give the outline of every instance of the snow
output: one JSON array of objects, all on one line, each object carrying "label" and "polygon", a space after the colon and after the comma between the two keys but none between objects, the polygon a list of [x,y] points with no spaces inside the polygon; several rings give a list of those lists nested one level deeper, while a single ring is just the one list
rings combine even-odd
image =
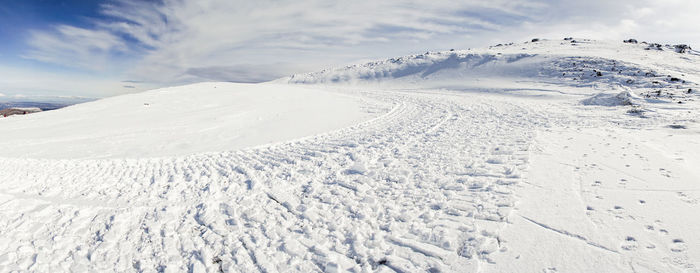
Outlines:
[{"label": "snow", "polygon": [[[697,156],[690,152],[698,149],[697,135],[673,134],[672,129],[651,127],[644,130],[628,130],[613,126],[599,128],[585,128],[574,132],[560,129],[544,132],[539,136],[541,149],[533,157],[530,180],[535,186],[522,191],[523,196],[518,217],[513,217],[513,228],[504,233],[504,239],[513,242],[515,248],[525,248],[529,245],[540,245],[535,252],[524,253],[519,264],[503,265],[503,268],[522,268],[523,264],[535,265],[544,261],[531,257],[548,257],[550,266],[566,272],[595,271],[658,271],[665,272],[694,271],[700,252],[695,248],[689,248],[687,243],[700,241],[692,221],[698,201],[697,196],[689,198],[688,191],[697,191],[698,171],[688,159],[697,160]],[[676,149],[660,149],[654,139],[664,139],[663,143],[670,143]],[[557,257],[577,257],[566,261],[555,261]],[[521,241],[522,232],[527,232],[529,237]],[[551,168],[551,162],[559,163],[559,168]]]},{"label": "snow", "polygon": [[21,118],[4,120],[0,124],[0,134],[4,138],[0,145],[3,157],[45,158],[78,158],[155,157],[226,151],[289,140],[345,127],[374,116],[362,107],[363,102],[361,98],[285,85],[260,85],[225,83],[203,83],[185,86],[161,89],[135,94],[125,95],[77,105],[62,110],[30,115]]},{"label": "snow", "polygon": [[205,83],[113,98],[1,121],[0,186],[0,271],[313,272],[699,272],[700,256],[697,209],[700,204],[700,152],[697,92],[700,58],[696,51],[677,53],[672,49],[644,50],[646,45],[576,39],[577,42],[546,40],[481,49],[417,55],[299,75],[264,84]]},{"label": "snow", "polygon": [[640,99],[640,97],[636,95],[628,89],[619,93],[599,93],[592,96],[581,101],[582,105],[616,106],[637,105]]}]

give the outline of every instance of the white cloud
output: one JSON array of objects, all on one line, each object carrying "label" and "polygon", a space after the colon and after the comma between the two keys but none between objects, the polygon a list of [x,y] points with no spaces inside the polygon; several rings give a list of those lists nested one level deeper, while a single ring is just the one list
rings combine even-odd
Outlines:
[{"label": "white cloud", "polygon": [[663,43],[689,43],[700,47],[700,34],[695,27],[700,24],[700,3],[696,0],[624,0],[618,1],[596,0],[583,1],[569,0],[552,2],[548,18],[534,25],[528,27],[524,30],[534,34],[541,33],[540,35],[560,35],[569,34],[573,36],[601,39],[614,39],[619,40],[627,38]]},{"label": "white cloud", "polygon": [[89,97],[101,97],[141,91],[154,88],[154,85],[150,85],[145,83],[137,83],[131,84],[137,88],[129,89],[123,88],[124,83],[114,78],[91,75],[86,75],[79,73],[41,71],[36,69],[26,69],[15,67],[11,67],[0,65],[0,84],[0,89],[8,96],[14,96],[21,94],[29,96],[46,95],[75,95]]},{"label": "white cloud", "polygon": [[59,25],[48,31],[32,31],[29,36],[28,45],[31,49],[26,52],[23,57],[40,61],[50,63],[73,67],[85,68],[93,70],[105,70],[110,67],[112,62],[116,59],[111,57],[116,53],[123,53],[127,51],[127,44],[120,38],[112,33],[102,30],[93,30],[64,25]]},{"label": "white cloud", "polygon": [[94,30],[60,25],[49,31],[34,31],[30,35],[26,57],[40,61],[101,71],[109,70],[126,79],[166,84],[208,80],[261,81],[296,72],[303,72],[362,59],[396,56],[426,50],[484,46],[495,42],[518,41],[537,36],[559,38],[565,35],[607,39],[637,38],[658,41],[700,43],[700,32],[693,30],[699,23],[700,4],[695,0],[627,0],[615,1],[593,0],[589,1],[567,0],[560,1],[530,0],[455,1],[443,0],[426,1],[412,0],[379,1],[369,0],[343,1],[308,0],[303,1],[275,0],[246,1],[242,0],[165,0],[161,3],[132,0],[118,0],[102,7],[102,12],[108,19],[96,21]]}]

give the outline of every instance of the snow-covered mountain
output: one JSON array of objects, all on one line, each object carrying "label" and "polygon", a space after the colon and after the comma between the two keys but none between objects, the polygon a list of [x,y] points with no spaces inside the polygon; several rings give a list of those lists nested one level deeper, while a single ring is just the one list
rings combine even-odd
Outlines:
[{"label": "snow-covered mountain", "polygon": [[262,84],[202,83],[104,99],[57,110],[0,119],[0,271],[61,272],[491,272],[698,272],[700,268],[700,219],[696,216],[700,203],[700,134],[699,113],[700,54],[690,48],[649,44],[566,39],[499,45],[488,48],[427,53],[292,76]]}]

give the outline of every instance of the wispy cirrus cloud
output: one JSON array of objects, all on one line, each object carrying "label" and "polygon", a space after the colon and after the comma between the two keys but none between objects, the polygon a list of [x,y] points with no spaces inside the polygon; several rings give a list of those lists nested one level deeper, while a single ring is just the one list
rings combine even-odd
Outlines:
[{"label": "wispy cirrus cloud", "polygon": [[64,25],[59,25],[48,31],[32,31],[29,36],[27,43],[30,48],[22,57],[48,63],[94,70],[104,70],[110,67],[113,63],[115,55],[126,53],[128,49],[127,43],[119,37],[108,31],[88,29]]}]

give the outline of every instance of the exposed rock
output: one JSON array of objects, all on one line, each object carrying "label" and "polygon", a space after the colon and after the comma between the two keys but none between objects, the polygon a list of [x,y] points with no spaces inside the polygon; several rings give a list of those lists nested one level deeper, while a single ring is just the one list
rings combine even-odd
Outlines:
[{"label": "exposed rock", "polygon": [[693,48],[685,44],[677,44],[679,45],[674,45],[674,48],[677,53],[685,53]]},{"label": "exposed rock", "polygon": [[651,49],[658,50],[663,50],[662,47],[662,45],[657,43],[650,43],[647,48],[644,49],[647,50],[653,50]]},{"label": "exposed rock", "polygon": [[29,108],[11,108],[0,110],[0,116],[2,117],[6,117],[14,115],[24,115],[43,111],[39,108],[35,107],[31,107]]}]

